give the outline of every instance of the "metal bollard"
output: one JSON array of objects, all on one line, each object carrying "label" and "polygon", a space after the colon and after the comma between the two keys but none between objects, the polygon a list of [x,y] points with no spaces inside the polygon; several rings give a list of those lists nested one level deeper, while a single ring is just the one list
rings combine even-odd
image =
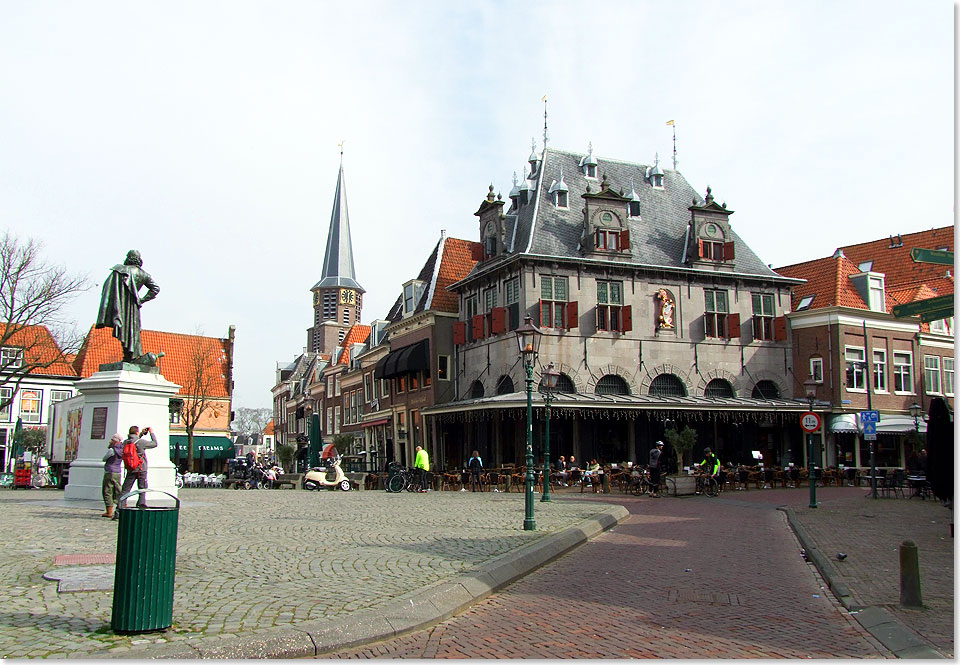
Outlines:
[{"label": "metal bollard", "polygon": [[899,549],[900,565],[900,604],[907,607],[923,607],[922,601],[918,557],[918,550],[916,544],[909,540],[902,542]]}]

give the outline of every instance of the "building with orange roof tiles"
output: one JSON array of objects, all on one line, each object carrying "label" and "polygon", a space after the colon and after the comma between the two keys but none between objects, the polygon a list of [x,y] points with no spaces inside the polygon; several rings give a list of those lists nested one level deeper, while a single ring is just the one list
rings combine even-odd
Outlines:
[{"label": "building with orange roof tiles", "polygon": [[[823,415],[824,426],[818,434],[820,463],[829,467],[867,468],[872,463],[881,468],[901,468],[913,464],[912,456],[922,444],[913,436],[926,430],[923,418],[933,398],[944,398],[953,409],[955,365],[952,316],[924,323],[919,316],[896,317],[893,307],[954,294],[952,266],[914,261],[910,252],[916,248],[952,252],[954,227],[950,226],[841,247],[831,256],[776,269],[780,274],[806,280],[792,289],[792,312],[786,316],[793,349],[793,374],[816,401],[816,410]],[[880,412],[875,441],[865,437],[859,414],[868,410]]]},{"label": "building with orange roof tiles", "polygon": [[[195,421],[193,431],[194,465],[191,471],[203,473],[218,473],[224,471],[226,460],[234,456],[231,435],[233,380],[234,326],[230,327],[226,338],[148,330],[141,331],[144,353],[164,354],[157,365],[165,379],[181,386],[177,395],[183,406],[172,405],[170,425],[170,448],[173,461],[182,468],[186,467],[188,433],[186,427],[187,421]],[[73,368],[79,378],[87,378],[99,370],[100,365],[118,362],[122,359],[122,348],[109,329],[92,327],[75,360]]]},{"label": "building with orange roof tiles", "polygon": [[41,325],[24,326],[9,335],[5,333],[6,341],[0,352],[0,438],[0,470],[7,472],[13,471],[14,457],[13,435],[18,420],[27,428],[45,427],[49,420],[53,404],[73,396],[77,393],[74,384],[78,377],[68,355],[64,354],[48,328]]}]

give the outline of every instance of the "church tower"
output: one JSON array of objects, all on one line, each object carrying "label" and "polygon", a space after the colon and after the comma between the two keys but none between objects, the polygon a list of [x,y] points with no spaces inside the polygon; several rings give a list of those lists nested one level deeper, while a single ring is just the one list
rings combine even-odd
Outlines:
[{"label": "church tower", "polygon": [[341,344],[350,328],[361,320],[362,297],[364,289],[356,282],[341,151],[341,159],[328,234],[321,278],[311,289],[314,315],[313,324],[307,331],[307,347],[309,351],[331,353]]}]

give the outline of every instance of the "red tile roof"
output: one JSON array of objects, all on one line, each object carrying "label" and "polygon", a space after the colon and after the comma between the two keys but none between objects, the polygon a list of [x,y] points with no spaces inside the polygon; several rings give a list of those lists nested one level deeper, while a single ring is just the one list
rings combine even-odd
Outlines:
[{"label": "red tile roof", "polygon": [[356,324],[350,328],[341,345],[343,350],[339,358],[338,364],[349,364],[350,356],[350,347],[356,343],[364,343],[368,338],[371,330],[370,326],[360,324]]},{"label": "red tile roof", "polygon": [[[69,356],[63,354],[59,346],[47,327],[42,325],[33,325],[23,327],[13,332],[7,341],[6,345],[23,349],[23,362],[26,367],[32,364],[46,365],[46,367],[32,367],[27,374],[34,375],[73,377],[77,376],[76,372],[69,362]],[[4,331],[2,335],[6,335],[7,324],[0,323]]]},{"label": "red tile roof", "polygon": [[[839,248],[856,266],[868,261],[873,261],[871,271],[884,274],[887,288],[909,282],[917,283],[931,279],[941,279],[945,277],[949,266],[925,263],[915,263],[909,255],[912,248],[954,250],[954,226],[950,226],[893,237],[893,244],[900,246],[891,247],[891,239],[887,238],[843,247]],[[939,294],[953,293],[951,277],[950,291]]]},{"label": "red tile roof", "polygon": [[[190,378],[195,363],[193,359],[198,349],[203,349],[213,362],[206,370],[211,387],[208,397],[227,398],[231,396],[230,376],[231,350],[226,339],[157,331],[143,330],[141,337],[144,352],[162,353],[166,354],[160,361],[160,372],[168,380],[183,386],[178,394],[189,396],[196,385],[196,381]],[[73,365],[80,376],[85,379],[98,371],[100,364],[121,362],[123,354],[119,341],[114,338],[110,329],[91,327],[90,332]]]},{"label": "red tile roof", "polygon": [[886,295],[886,311],[891,312],[894,305],[950,294],[954,291],[953,275],[948,266],[913,262],[909,250],[916,248],[953,250],[953,226],[895,237],[893,244],[889,238],[840,248],[834,256],[778,268],[775,271],[785,276],[807,279],[807,283],[793,287],[793,310],[804,296],[816,295],[809,309],[838,305],[866,310],[868,308],[849,277],[865,271],[859,267],[871,260],[870,271],[884,274],[884,284]]},{"label": "red tile roof", "polygon": [[438,273],[436,287],[434,291],[433,301],[430,308],[437,311],[457,313],[459,308],[458,298],[456,294],[447,290],[449,285],[467,276],[473,268],[476,262],[472,257],[474,247],[480,248],[480,243],[449,237],[445,239],[442,258]]},{"label": "red tile roof", "polygon": [[272,418],[265,427],[263,431],[263,435],[274,435],[274,430],[275,426]]}]

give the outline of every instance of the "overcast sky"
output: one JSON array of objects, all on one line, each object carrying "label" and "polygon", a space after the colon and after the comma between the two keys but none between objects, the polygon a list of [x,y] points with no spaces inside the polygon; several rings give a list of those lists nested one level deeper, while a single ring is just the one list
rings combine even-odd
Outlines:
[{"label": "overcast sky", "polygon": [[104,275],[134,247],[162,290],[142,311],[143,328],[221,336],[236,324],[235,407],[269,407],[277,362],[289,362],[303,349],[312,316],[310,287],[319,279],[342,141],[357,279],[366,290],[363,322],[384,317],[406,280],[415,277],[443,229],[456,238],[478,238],[475,213],[491,182],[505,198],[530,152],[531,137],[542,149],[543,95],[548,95],[550,145],[610,158],[672,166],[671,118],[676,122],[678,169],[702,195],[707,187],[732,210],[734,228],[765,262],[779,266],[828,255],[842,245],[954,223],[954,2],[947,0],[917,2],[632,0],[625,2],[256,2],[141,2],[1,0],[0,5],[0,219],[4,230],[43,241],[47,258],[89,275],[92,288],[76,300],[68,313],[84,331],[94,322]]}]

